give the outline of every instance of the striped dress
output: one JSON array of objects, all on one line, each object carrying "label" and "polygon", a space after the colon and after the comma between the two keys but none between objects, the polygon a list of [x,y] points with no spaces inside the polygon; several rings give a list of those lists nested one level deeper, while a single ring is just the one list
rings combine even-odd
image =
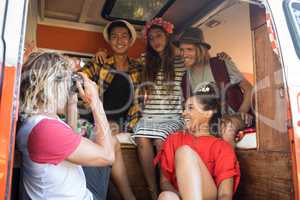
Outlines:
[{"label": "striped dress", "polygon": [[[173,82],[169,83],[163,80],[163,69],[158,72],[154,86],[152,90],[148,96],[142,112],[142,117],[139,121],[135,128],[135,131],[133,137],[144,137],[164,140],[170,134],[179,130],[183,129],[184,122],[181,116],[182,112],[182,100],[181,81],[185,71],[183,58],[177,56],[174,61],[175,79]],[[170,84],[172,85],[172,90],[168,92],[168,86],[166,86]]]}]

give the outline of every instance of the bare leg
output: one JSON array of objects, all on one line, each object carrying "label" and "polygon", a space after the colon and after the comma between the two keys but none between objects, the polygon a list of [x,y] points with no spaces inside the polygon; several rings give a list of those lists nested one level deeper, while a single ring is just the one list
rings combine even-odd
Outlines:
[{"label": "bare leg", "polygon": [[124,200],[134,200],[136,199],[130,186],[130,185],[127,174],[126,169],[123,158],[120,144],[116,138],[114,136],[115,148],[115,161],[112,166],[112,171],[111,176],[113,181],[120,193]]},{"label": "bare leg", "polygon": [[176,193],[168,191],[163,191],[165,192],[160,193],[158,200],[180,200],[180,199]]},{"label": "bare leg", "polygon": [[138,154],[139,159],[142,166],[142,169],[147,183],[150,191],[151,193],[152,199],[157,199],[157,186],[155,176],[155,170],[153,166],[152,162],[154,158],[153,146],[150,139],[148,138],[138,137],[140,138],[136,138],[136,139]]},{"label": "bare leg", "polygon": [[[160,139],[155,139],[154,142],[154,144],[156,148],[157,153],[161,151],[160,150],[162,149],[162,147],[164,141]],[[163,183],[164,181],[161,175],[161,173],[159,177],[160,183],[160,191],[164,190],[163,189]]]},{"label": "bare leg", "polygon": [[181,147],[176,151],[175,158],[175,162],[176,174],[178,182],[179,192],[183,200],[213,200],[217,199],[217,189],[213,180],[208,170],[202,160],[195,151],[186,145]]},{"label": "bare leg", "polygon": [[154,144],[157,152],[159,152],[161,149],[164,141],[160,139],[154,139]]}]

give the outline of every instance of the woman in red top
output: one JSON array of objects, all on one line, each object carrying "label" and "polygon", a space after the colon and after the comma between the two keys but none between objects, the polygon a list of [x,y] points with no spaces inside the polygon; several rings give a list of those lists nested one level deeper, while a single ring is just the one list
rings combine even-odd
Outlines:
[{"label": "woman in red top", "polygon": [[210,134],[210,129],[215,125],[214,120],[217,116],[219,106],[217,97],[213,85],[206,85],[197,92],[194,96],[189,98],[186,103],[186,109],[183,115],[185,119],[187,130],[184,132],[178,132],[169,136],[165,142],[162,149],[155,159],[155,164],[160,163],[162,174],[161,186],[163,191],[159,196],[159,200],[173,200],[177,199],[192,200],[210,200],[214,199],[223,200],[227,200],[232,199],[233,195],[237,188],[240,178],[240,174],[239,165],[234,150],[230,144],[220,139],[215,137]]}]

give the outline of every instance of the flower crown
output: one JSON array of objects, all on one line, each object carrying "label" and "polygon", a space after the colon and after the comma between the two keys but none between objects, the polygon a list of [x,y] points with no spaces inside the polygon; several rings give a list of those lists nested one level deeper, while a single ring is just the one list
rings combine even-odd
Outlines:
[{"label": "flower crown", "polygon": [[149,23],[148,21],[144,27],[143,34],[145,39],[147,39],[147,35],[150,28],[154,25],[156,25],[162,27],[168,34],[172,34],[173,33],[174,25],[171,23],[162,19],[163,18],[156,18],[152,19]]}]

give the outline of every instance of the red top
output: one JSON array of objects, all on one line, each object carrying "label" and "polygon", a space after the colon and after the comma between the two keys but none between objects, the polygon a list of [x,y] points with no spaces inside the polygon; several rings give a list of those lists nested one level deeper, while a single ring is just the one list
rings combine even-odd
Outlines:
[{"label": "red top", "polygon": [[165,142],[164,142],[162,150],[158,154],[154,160],[155,165],[160,162],[162,172],[165,177],[171,182],[174,187],[178,190],[175,169],[175,153],[178,148],[184,145],[190,146],[199,156],[205,164],[213,178],[218,188],[220,184],[223,180],[234,177],[234,192],[236,191],[240,180],[240,173],[239,164],[236,157],[234,150],[230,144],[220,139],[213,136],[204,136],[196,137],[190,134],[182,132],[178,132],[169,136]]},{"label": "red top", "polygon": [[61,121],[53,119],[43,119],[33,128],[29,136],[28,141],[28,150],[31,160],[35,162],[40,163],[58,164],[66,159],[78,146],[81,140],[81,136],[75,133],[71,128]]}]

